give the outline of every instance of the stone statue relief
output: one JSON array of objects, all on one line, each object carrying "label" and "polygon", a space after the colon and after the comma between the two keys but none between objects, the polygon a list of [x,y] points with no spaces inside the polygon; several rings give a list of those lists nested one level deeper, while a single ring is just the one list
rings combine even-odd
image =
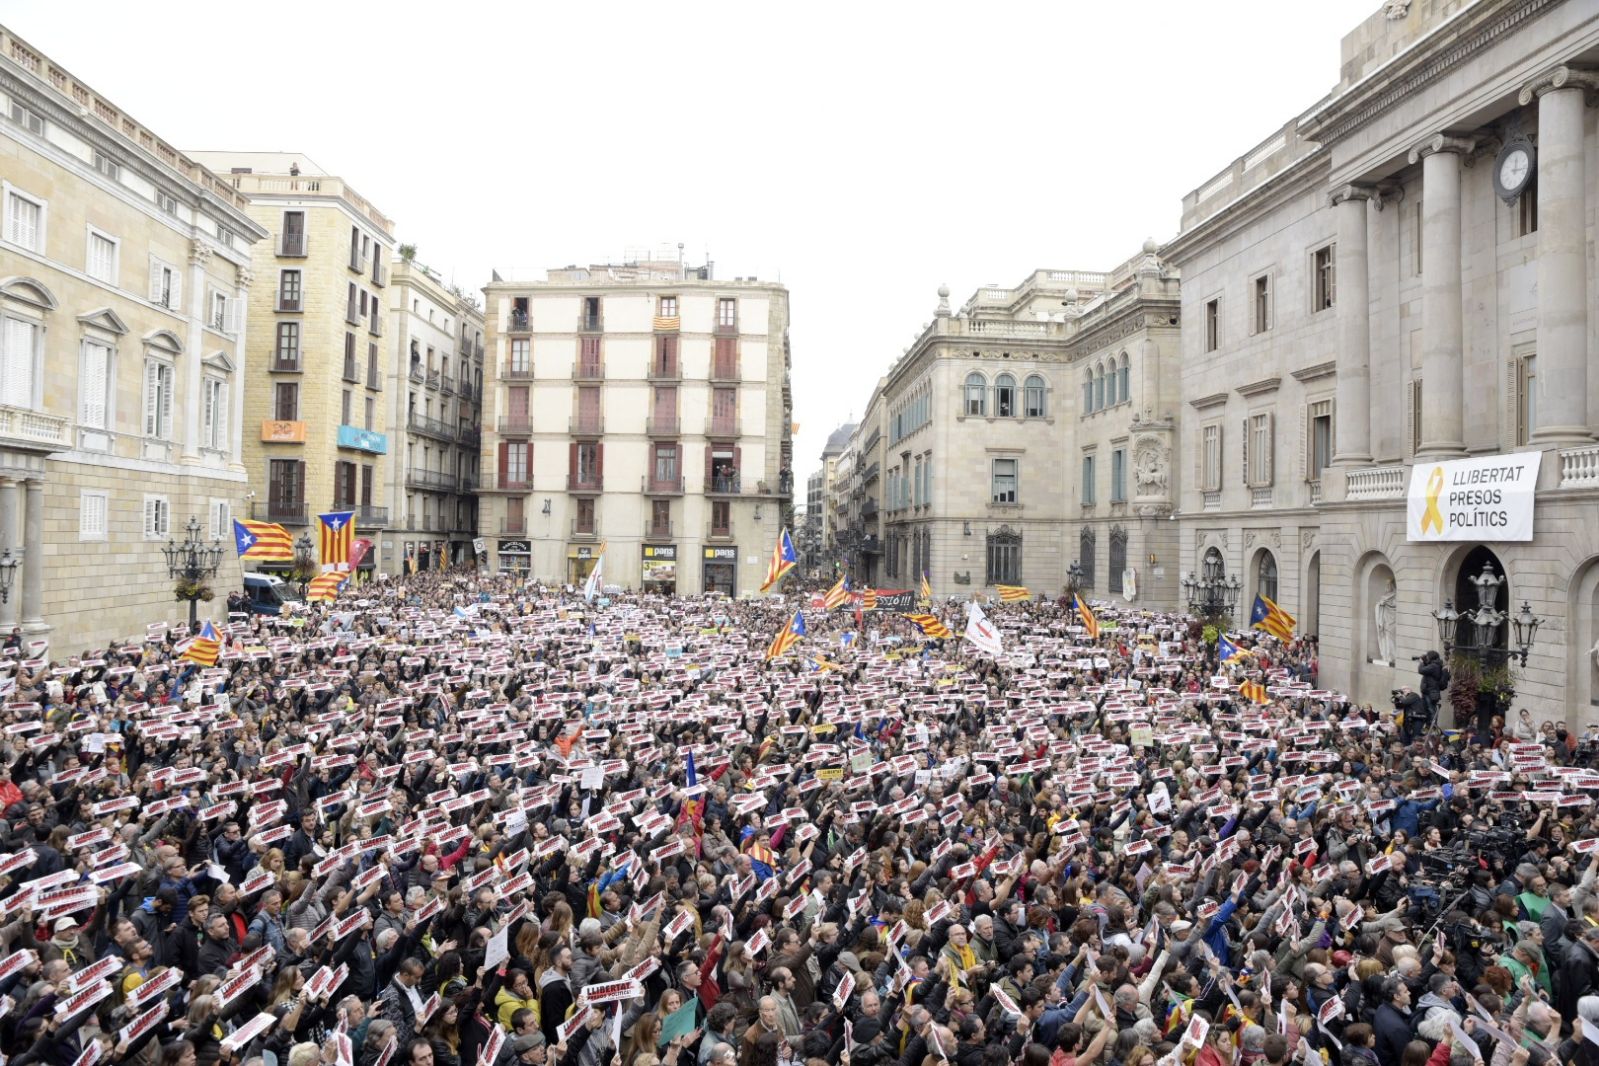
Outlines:
[{"label": "stone statue relief", "polygon": [[1397,609],[1397,593],[1395,583],[1390,579],[1388,592],[1376,604],[1374,610],[1379,657],[1382,662],[1390,664],[1394,662],[1394,643]]},{"label": "stone statue relief", "polygon": [[1152,442],[1139,448],[1136,456],[1134,474],[1137,494],[1141,496],[1163,495],[1167,488],[1167,471],[1161,448]]}]

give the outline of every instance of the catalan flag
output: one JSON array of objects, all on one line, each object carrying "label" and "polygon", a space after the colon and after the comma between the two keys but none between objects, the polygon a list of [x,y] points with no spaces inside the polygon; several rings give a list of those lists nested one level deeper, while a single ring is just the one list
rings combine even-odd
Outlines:
[{"label": "catalan flag", "polygon": [[763,593],[779,582],[785,575],[797,565],[797,555],[788,531],[784,529],[781,533],[769,564],[765,580],[760,589]]},{"label": "catalan flag", "polygon": [[1296,619],[1283,610],[1271,600],[1257,593],[1251,615],[1251,628],[1261,629],[1283,641],[1291,641],[1296,624]]},{"label": "catalan flag", "polygon": [[355,533],[354,511],[338,511],[318,515],[318,526],[320,537],[320,562],[324,568],[348,569]]},{"label": "catalan flag", "polygon": [[1085,599],[1074,593],[1073,598],[1073,606],[1090,638],[1097,640],[1100,634],[1100,626],[1095,615]]},{"label": "catalan flag", "polygon": [[180,658],[207,667],[215,666],[220,656],[221,644],[220,636],[211,622],[207,620],[203,624],[198,635],[188,642]]},{"label": "catalan flag", "polygon": [[279,524],[264,522],[234,520],[235,545],[238,557],[266,561],[293,562],[294,551],[291,537],[285,527]]},{"label": "catalan flag", "polygon": [[930,605],[933,597],[932,589],[930,583],[928,572],[924,570],[920,582],[920,592],[922,601]]},{"label": "catalan flag", "polygon": [[349,579],[349,571],[332,570],[318,575],[309,582],[305,597],[308,602],[333,602],[338,592]]},{"label": "catalan flag", "polygon": [[826,594],[824,598],[824,607],[830,610],[847,603],[849,596],[849,589],[848,578],[847,574],[840,577],[838,581]]},{"label": "catalan flag", "polygon": [[910,621],[919,627],[925,636],[931,639],[949,639],[953,635],[950,629],[935,616],[931,614],[921,613],[903,615]]},{"label": "catalan flag", "polygon": [[1224,636],[1219,636],[1217,646],[1219,662],[1226,663],[1242,654],[1240,650]]},{"label": "catalan flag", "polygon": [[1032,598],[1029,589],[1024,586],[1017,586],[1000,584],[995,586],[999,598],[1002,603],[1024,602]]},{"label": "catalan flag", "polygon": [[1250,680],[1239,685],[1239,694],[1257,704],[1266,704],[1270,702],[1265,686],[1256,681]]},{"label": "catalan flag", "polygon": [[779,658],[792,648],[807,633],[802,612],[796,611],[791,621],[778,633],[769,646],[765,654],[765,660],[769,661]]},{"label": "catalan flag", "polygon": [[828,659],[821,655],[814,655],[806,659],[807,669],[813,672],[835,670],[842,669],[841,665]]},{"label": "catalan flag", "polygon": [[864,610],[877,610],[877,592],[874,588],[868,587],[863,590],[861,601],[861,608]]}]

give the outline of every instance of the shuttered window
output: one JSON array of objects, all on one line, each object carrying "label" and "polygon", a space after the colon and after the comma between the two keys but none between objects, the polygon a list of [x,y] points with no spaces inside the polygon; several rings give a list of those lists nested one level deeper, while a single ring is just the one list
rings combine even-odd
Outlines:
[{"label": "shuttered window", "polygon": [[174,367],[170,364],[154,360],[146,361],[144,393],[145,403],[144,435],[156,439],[172,439],[172,408],[174,381]]},{"label": "shuttered window", "polygon": [[80,382],[80,423],[84,428],[97,429],[108,429],[108,382],[111,351],[109,346],[93,341],[86,341],[83,348]]}]

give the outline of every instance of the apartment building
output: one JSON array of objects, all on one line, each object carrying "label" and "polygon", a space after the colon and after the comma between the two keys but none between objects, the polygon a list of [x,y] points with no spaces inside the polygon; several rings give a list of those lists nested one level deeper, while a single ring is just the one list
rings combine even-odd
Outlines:
[{"label": "apartment building", "polygon": [[473,560],[473,541],[477,534],[477,492],[481,438],[481,404],[485,347],[483,314],[472,298],[447,286],[435,272],[402,254],[392,273],[387,291],[392,331],[400,358],[394,359],[388,392],[391,457],[385,494],[390,511],[390,527],[402,560],[421,569]]},{"label": "apartment building", "polygon": [[388,275],[393,243],[393,222],[343,178],[329,173],[301,153],[200,151],[192,154],[249,199],[248,213],[272,238],[258,247],[254,267],[261,280],[249,297],[247,330],[253,346],[246,379],[244,459],[253,493],[250,517],[284,524],[296,536],[326,510],[355,510],[357,536],[373,540],[373,550],[361,563],[362,572],[397,569],[387,500],[388,410],[383,393],[390,374],[392,338],[386,328]]},{"label": "apartment building", "polygon": [[[231,546],[231,521],[246,493],[240,434],[249,324],[242,311],[252,284],[251,250],[267,233],[248,215],[245,197],[38,49],[0,26],[0,134],[6,163],[0,170],[0,559],[0,632],[17,627],[67,653],[143,637],[148,622],[185,618],[162,550],[196,524],[199,540]],[[220,593],[234,581],[226,558],[214,585]],[[200,607],[217,616],[220,599]]]},{"label": "apartment building", "polygon": [[494,568],[572,584],[584,580],[604,544],[606,583],[658,592],[748,594],[758,589],[779,531],[792,521],[791,417],[788,293],[781,285],[750,278],[715,280],[709,267],[689,268],[671,258],[552,270],[542,282],[496,281],[485,288],[491,382],[485,393],[485,479],[480,506]]}]

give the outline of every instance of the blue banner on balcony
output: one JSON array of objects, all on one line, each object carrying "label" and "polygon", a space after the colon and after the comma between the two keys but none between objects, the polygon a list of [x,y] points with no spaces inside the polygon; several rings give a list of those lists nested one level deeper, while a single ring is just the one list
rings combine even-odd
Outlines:
[{"label": "blue banner on balcony", "polygon": [[338,428],[337,439],[338,446],[357,449],[376,454],[387,454],[387,435],[378,432],[341,424]]}]

